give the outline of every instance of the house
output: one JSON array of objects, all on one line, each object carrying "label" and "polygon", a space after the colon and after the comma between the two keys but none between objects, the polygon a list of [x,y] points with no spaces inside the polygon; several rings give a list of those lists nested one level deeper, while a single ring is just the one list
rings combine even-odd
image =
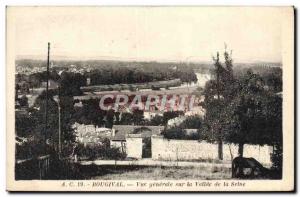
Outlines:
[{"label": "house", "polygon": [[104,138],[110,139],[112,137],[112,133],[111,129],[102,127],[100,127],[93,125],[87,125],[76,123],[73,126],[74,129],[76,134],[76,141],[80,143],[85,145],[90,144],[101,144]]},{"label": "house", "polygon": [[[154,135],[158,135],[163,131],[164,127],[162,126],[148,126],[126,125],[114,125],[112,129],[112,136],[110,139],[110,143],[111,147],[115,147],[120,148],[121,151],[127,153],[128,158],[129,157],[133,155],[129,154],[133,151],[134,153],[133,157],[138,157],[135,155],[137,155],[136,151],[134,150],[142,150],[142,146],[141,142],[146,138],[150,138]],[[138,155],[142,156],[139,153],[138,154]]]}]

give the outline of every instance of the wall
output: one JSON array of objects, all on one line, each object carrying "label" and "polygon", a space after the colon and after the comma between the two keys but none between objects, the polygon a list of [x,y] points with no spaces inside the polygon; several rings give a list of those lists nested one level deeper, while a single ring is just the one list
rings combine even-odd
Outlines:
[{"label": "wall", "polygon": [[[160,136],[152,136],[151,142],[152,144],[152,158],[155,160],[185,160],[208,159],[218,159],[218,145],[216,144],[210,143],[203,141],[200,142],[196,140],[169,140],[165,139]],[[271,164],[270,154],[272,150],[272,146],[268,146],[250,145],[246,144],[244,147],[244,157],[252,157],[262,163],[269,165]],[[231,161],[231,153],[234,159],[238,155],[238,146],[233,144],[223,144],[223,156],[225,161]]]},{"label": "wall", "polygon": [[142,149],[143,145],[142,138],[141,136],[127,136],[126,139],[126,149],[127,157],[140,158],[142,158]]}]

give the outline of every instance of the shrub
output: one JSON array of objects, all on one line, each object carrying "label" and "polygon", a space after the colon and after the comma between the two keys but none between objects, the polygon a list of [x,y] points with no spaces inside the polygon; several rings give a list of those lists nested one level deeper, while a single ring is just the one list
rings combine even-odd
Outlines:
[{"label": "shrub", "polygon": [[120,151],[120,149],[118,148],[107,146],[106,144],[98,145],[87,145],[85,146],[81,144],[77,145],[76,154],[78,154],[79,158],[92,160],[101,159],[107,159],[120,160],[126,158],[126,154]]}]

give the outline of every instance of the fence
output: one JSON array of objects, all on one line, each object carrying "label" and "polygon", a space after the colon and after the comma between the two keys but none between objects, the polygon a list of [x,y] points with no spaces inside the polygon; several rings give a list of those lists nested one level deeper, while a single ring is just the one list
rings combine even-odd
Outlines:
[{"label": "fence", "polygon": [[23,160],[17,160],[15,164],[15,176],[16,180],[23,180],[42,179],[47,179],[50,169],[50,155],[44,155],[46,156],[41,156],[37,158],[33,159],[34,158]]}]

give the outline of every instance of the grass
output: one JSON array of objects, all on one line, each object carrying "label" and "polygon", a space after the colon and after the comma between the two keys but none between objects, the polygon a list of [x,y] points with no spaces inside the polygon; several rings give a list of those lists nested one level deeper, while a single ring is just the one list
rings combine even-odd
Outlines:
[{"label": "grass", "polygon": [[112,180],[178,180],[189,179],[206,180],[227,179],[231,179],[231,172],[230,168],[220,167],[215,166],[213,167],[149,167],[137,168],[130,170],[116,170],[104,175],[100,176],[91,177],[91,179]]}]

